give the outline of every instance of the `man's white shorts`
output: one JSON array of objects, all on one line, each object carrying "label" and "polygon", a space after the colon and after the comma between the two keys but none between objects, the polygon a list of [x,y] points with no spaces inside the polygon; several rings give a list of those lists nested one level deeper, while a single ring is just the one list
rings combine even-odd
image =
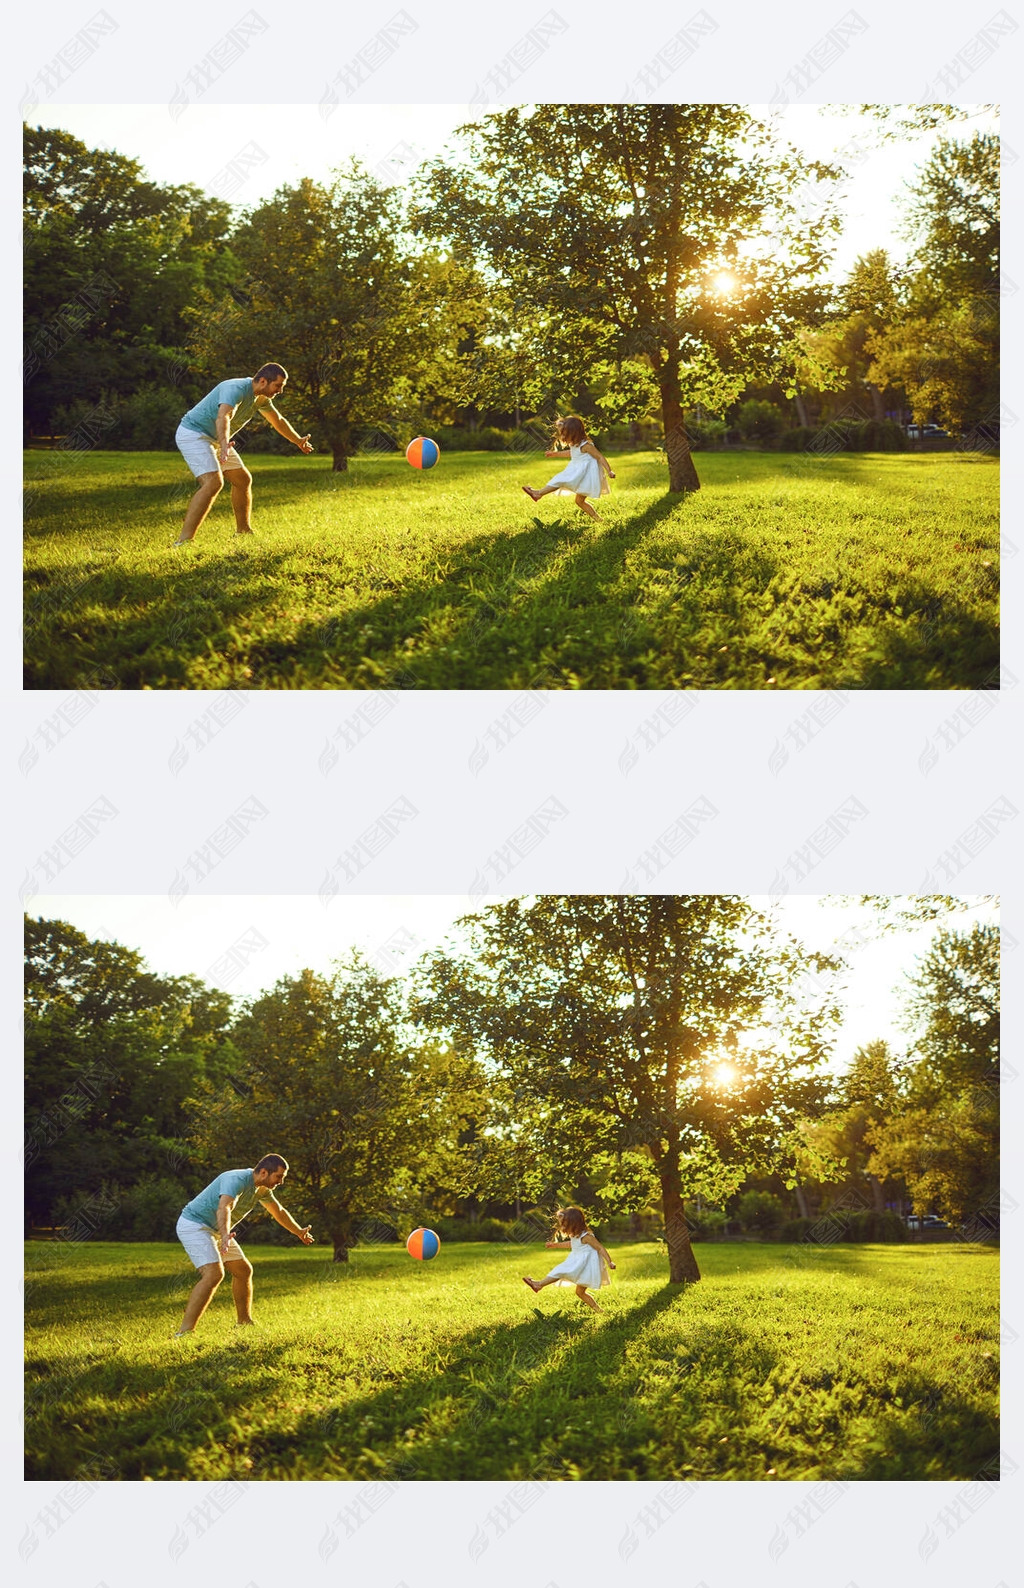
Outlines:
[{"label": "man's white shorts", "polygon": [[196,1268],[223,1262],[227,1263],[237,1260],[244,1260],[244,1253],[233,1236],[229,1241],[226,1253],[222,1255],[219,1248],[217,1232],[190,1219],[180,1216],[176,1228],[177,1235]]},{"label": "man's white shorts", "polygon": [[[222,466],[219,462],[217,442],[184,425],[179,425],[175,437],[175,441],[187,464],[196,478],[209,473],[220,473]],[[243,461],[234,448],[230,447],[227,455],[228,461],[223,466],[227,470],[245,468]]]}]

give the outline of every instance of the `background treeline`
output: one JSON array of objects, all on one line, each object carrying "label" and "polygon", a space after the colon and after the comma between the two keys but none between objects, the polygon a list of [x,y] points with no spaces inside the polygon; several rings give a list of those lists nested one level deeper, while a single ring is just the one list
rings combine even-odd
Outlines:
[{"label": "background treeline", "polygon": [[[839,286],[820,284],[835,232],[842,167],[793,159],[769,144],[741,107],[536,107],[527,134],[523,112],[500,112],[463,136],[462,164],[436,162],[400,190],[354,163],[327,185],[304,179],[242,213],[196,187],[153,184],[135,160],[46,127],[25,128],[25,437],[64,435],[83,445],[170,450],[180,415],[217,380],[276,356],[291,370],[287,412],[344,466],[356,450],[390,449],[425,428],[447,448],[538,447],[556,411],[581,411],[607,447],[664,447],[674,470],[676,432],[694,446],[906,448],[906,422],[936,423],[984,448],[998,440],[998,140],[990,134],[942,137],[907,191],[907,256],[867,251]],[[771,223],[776,258],[756,263],[741,252],[745,234]],[[250,450],[288,448],[268,427],[251,425],[244,438]],[[715,266],[731,269],[744,285],[732,296],[708,284]],[[677,306],[663,306],[668,281]]]},{"label": "background treeline", "polygon": [[[939,1214],[977,1240],[998,1231],[998,933],[992,926],[943,924],[907,984],[905,1009],[912,1037],[900,1053],[880,1041],[863,1046],[839,1078],[824,1071],[837,1009],[828,987],[840,963],[778,940],[743,901],[698,898],[556,898],[491,907],[464,924],[465,948],[429,955],[400,979],[353,954],[326,976],[306,970],[245,1001],[190,978],[155,976],[132,948],[91,940],[65,922],[26,918],[26,1197],[29,1228],[62,1226],[99,1239],[171,1239],[179,1209],[214,1173],[277,1149],[292,1163],[288,1201],[344,1259],[353,1243],[393,1238],[426,1221],[448,1239],[530,1239],[546,1234],[558,1200],[578,1200],[610,1234],[685,1240],[728,1236],[818,1240],[907,1238],[901,1213]],[[277,1226],[257,1216],[246,1238],[280,1238]],[[770,1016],[775,1028],[749,1043],[736,1034]]]}]

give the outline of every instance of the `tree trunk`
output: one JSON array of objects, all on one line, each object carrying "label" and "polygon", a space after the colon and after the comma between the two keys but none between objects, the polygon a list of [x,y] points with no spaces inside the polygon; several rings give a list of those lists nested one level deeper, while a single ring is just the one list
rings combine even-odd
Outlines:
[{"label": "tree trunk", "polygon": [[797,1202],[799,1216],[802,1218],[809,1218],[810,1214],[806,1196],[803,1188],[798,1185],[794,1188]]},{"label": "tree trunk", "polygon": [[866,1177],[870,1186],[872,1194],[874,1210],[879,1213],[886,1212],[882,1183],[874,1176],[867,1173]]},{"label": "tree trunk", "polygon": [[882,421],[885,417],[882,392],[876,384],[868,382],[867,388],[871,398],[873,414],[873,418],[877,421]]},{"label": "tree trunk", "polygon": [[665,438],[665,446],[669,469],[669,490],[681,492],[700,490],[700,483],[693,461],[684,422],[677,364],[670,362],[658,373]]},{"label": "tree trunk", "polygon": [[803,398],[801,394],[797,393],[794,398],[799,425],[804,428],[809,428],[809,423],[806,406]]},{"label": "tree trunk", "polygon": [[347,1228],[343,1231],[336,1229],[330,1232],[333,1245],[333,1261],[337,1263],[347,1263],[349,1259],[349,1253],[351,1245],[351,1231]]},{"label": "tree trunk", "polygon": [[662,1165],[660,1172],[666,1239],[668,1249],[671,1283],[695,1282],[701,1278],[700,1271],[691,1247],[687,1222],[685,1217],[678,1165]]},{"label": "tree trunk", "polygon": [[332,451],[333,460],[331,469],[335,472],[340,472],[347,471],[349,454],[347,448],[344,443],[333,444]]}]

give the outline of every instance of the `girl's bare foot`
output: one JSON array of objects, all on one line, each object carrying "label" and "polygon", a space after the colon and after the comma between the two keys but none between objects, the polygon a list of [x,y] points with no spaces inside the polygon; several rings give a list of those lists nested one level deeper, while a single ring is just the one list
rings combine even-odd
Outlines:
[{"label": "girl's bare foot", "polygon": [[529,496],[532,501],[536,502],[538,498],[538,493],[533,489],[525,485],[522,488],[525,493]]},{"label": "girl's bare foot", "polygon": [[530,1289],[536,1294],[540,1289],[539,1285],[530,1278],[526,1276],[523,1276],[523,1282],[527,1284]]}]

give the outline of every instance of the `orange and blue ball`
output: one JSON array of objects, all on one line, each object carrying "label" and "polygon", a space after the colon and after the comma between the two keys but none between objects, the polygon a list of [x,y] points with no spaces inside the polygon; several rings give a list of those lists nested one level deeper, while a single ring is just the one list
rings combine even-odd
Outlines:
[{"label": "orange and blue ball", "polygon": [[438,445],[434,440],[424,437],[416,437],[409,445],[406,450],[406,458],[410,465],[419,469],[428,469],[434,467],[439,460],[440,452]]},{"label": "orange and blue ball", "polygon": [[409,1255],[418,1260],[427,1260],[436,1256],[440,1248],[440,1241],[438,1236],[434,1231],[427,1228],[420,1227],[413,1231],[408,1238],[406,1244]]}]

